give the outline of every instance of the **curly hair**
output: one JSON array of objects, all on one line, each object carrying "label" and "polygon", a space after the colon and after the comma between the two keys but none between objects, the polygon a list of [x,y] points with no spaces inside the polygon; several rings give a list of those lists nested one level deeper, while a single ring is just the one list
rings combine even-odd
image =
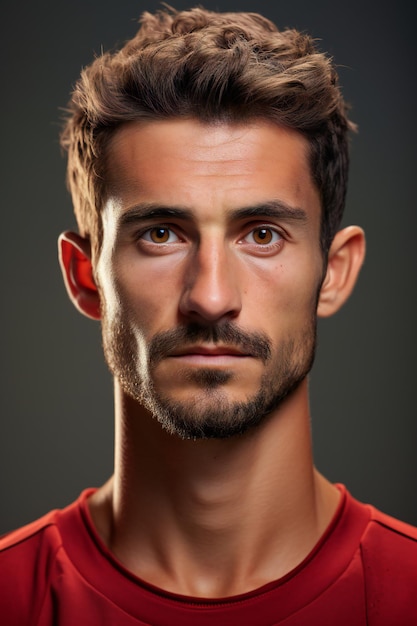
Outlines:
[{"label": "curly hair", "polygon": [[321,196],[322,211],[321,228],[321,246],[325,255],[340,224],[344,209],[349,164],[348,145],[348,131],[354,127],[347,117],[347,107],[338,85],[338,78],[332,59],[318,50],[312,37],[292,29],[279,30],[272,22],[257,13],[220,13],[198,8],[180,12],[168,7],[153,14],[142,13],[138,33],[119,50],[102,54],[83,70],[72,94],[60,142],[68,152],[67,181],[72,197],[80,234],[91,238],[93,250],[98,255],[102,239],[101,211],[106,193],[106,150],[109,140],[118,128],[127,122],[177,118],[196,118],[204,122],[219,121],[238,124],[258,117],[295,130],[307,137],[310,148],[310,164],[313,179]]}]

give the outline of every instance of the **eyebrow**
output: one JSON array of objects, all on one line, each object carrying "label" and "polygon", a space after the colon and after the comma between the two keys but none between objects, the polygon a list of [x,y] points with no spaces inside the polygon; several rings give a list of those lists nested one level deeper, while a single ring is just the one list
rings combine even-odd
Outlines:
[{"label": "eyebrow", "polygon": [[173,217],[183,219],[191,219],[193,214],[189,209],[181,207],[170,207],[162,205],[150,203],[143,203],[130,208],[120,216],[119,223],[119,227],[127,226],[153,218],[160,219],[165,219],[169,217]]},{"label": "eyebrow", "polygon": [[[250,218],[268,217],[277,219],[295,221],[306,223],[308,219],[306,211],[301,208],[291,206],[280,200],[272,200],[267,202],[228,211],[228,215],[230,219],[235,220]],[[119,227],[126,227],[150,219],[161,219],[174,218],[187,220],[191,220],[195,217],[193,211],[186,207],[181,207],[167,206],[151,203],[143,203],[132,207],[124,212],[120,217],[119,222]]]},{"label": "eyebrow", "polygon": [[273,200],[268,202],[253,206],[245,207],[231,211],[231,217],[235,219],[241,219],[251,217],[269,217],[279,219],[299,221],[305,224],[308,220],[307,212],[303,209],[298,207],[293,207],[280,200]]}]

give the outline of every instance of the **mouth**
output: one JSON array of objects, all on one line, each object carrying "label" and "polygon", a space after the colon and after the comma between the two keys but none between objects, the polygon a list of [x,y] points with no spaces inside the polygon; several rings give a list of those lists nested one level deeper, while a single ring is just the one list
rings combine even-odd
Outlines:
[{"label": "mouth", "polygon": [[229,364],[232,362],[236,362],[236,359],[242,359],[252,356],[248,353],[244,352],[235,347],[229,346],[220,346],[194,345],[192,346],[186,346],[169,354],[168,356],[181,361],[181,362],[188,361],[194,364],[211,365],[216,365]]}]

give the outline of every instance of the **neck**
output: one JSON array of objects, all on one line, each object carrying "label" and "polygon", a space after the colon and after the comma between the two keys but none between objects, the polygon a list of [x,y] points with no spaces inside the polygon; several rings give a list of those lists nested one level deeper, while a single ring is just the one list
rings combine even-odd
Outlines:
[{"label": "neck", "polygon": [[144,580],[172,592],[203,597],[222,597],[239,594],[261,586],[286,574],[305,558],[324,531],[337,505],[338,493],[314,469],[312,458],[307,384],[305,380],[279,409],[260,425],[242,436],[224,440],[185,441],[167,433],[146,411],[116,387],[116,460],[114,478],[91,499],[91,511],[97,527],[105,542],[126,567]]}]

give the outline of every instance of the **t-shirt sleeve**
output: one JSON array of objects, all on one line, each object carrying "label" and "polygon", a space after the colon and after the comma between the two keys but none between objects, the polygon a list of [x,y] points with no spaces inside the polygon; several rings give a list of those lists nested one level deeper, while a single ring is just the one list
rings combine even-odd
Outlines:
[{"label": "t-shirt sleeve", "polygon": [[54,567],[56,555],[60,548],[61,543],[58,531],[54,525],[49,525],[44,519],[0,538],[0,623],[9,626],[23,626],[37,624],[48,587],[48,581]]},{"label": "t-shirt sleeve", "polygon": [[376,511],[376,516],[370,524],[361,544],[368,612],[368,626],[417,626],[417,533],[416,529]]}]

